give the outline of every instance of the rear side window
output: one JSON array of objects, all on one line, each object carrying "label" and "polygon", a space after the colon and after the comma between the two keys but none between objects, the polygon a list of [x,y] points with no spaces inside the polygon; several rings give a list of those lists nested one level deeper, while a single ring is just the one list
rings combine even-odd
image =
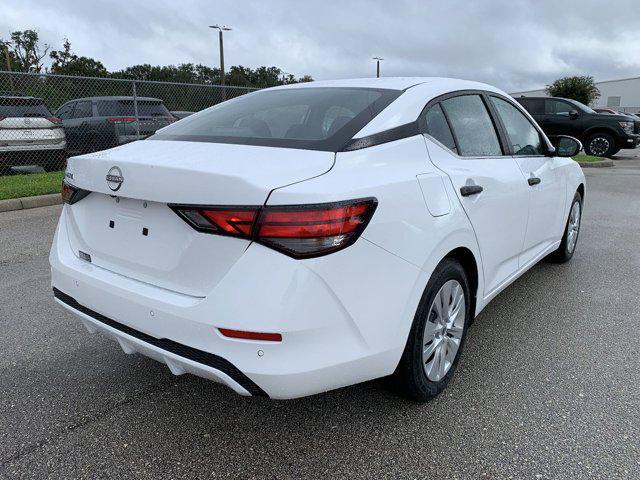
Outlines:
[{"label": "rear side window", "polygon": [[464,95],[447,99],[441,102],[443,108],[449,119],[457,140],[459,156],[499,156],[503,155],[496,131],[490,116],[481,97],[477,95]]},{"label": "rear side window", "polygon": [[521,98],[523,97],[515,99],[532,115],[539,115],[544,114],[545,107],[544,106],[544,99],[526,98]]},{"label": "rear side window", "polygon": [[[135,117],[136,110],[133,99],[123,99],[121,100],[99,100],[97,103],[98,116],[106,117],[113,116]],[[171,117],[170,113],[162,102],[157,100],[153,101],[147,100],[138,100],[137,103],[138,116],[143,117]]]},{"label": "rear side window", "polygon": [[500,98],[491,96],[491,100],[496,108],[504,126],[507,132],[508,138],[513,150],[514,155],[527,156],[531,156],[544,155],[544,152],[540,134],[522,112],[508,102]]},{"label": "rear side window", "polygon": [[261,91],[245,95],[214,106],[163,129],[153,136],[151,140],[180,140],[296,148],[331,151],[338,151],[367,123],[403,92],[397,90],[342,87],[304,87]]},{"label": "rear side window", "polygon": [[14,97],[0,97],[0,117],[49,117],[52,115],[41,99],[33,99]]},{"label": "rear side window", "polygon": [[428,110],[425,117],[426,131],[429,135],[451,150],[457,153],[457,150],[454,139],[448,124],[441,107],[440,104],[436,104]]}]

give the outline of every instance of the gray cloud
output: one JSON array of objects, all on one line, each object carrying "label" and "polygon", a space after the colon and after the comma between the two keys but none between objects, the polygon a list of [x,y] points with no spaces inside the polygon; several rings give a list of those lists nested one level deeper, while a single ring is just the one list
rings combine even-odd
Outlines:
[{"label": "gray cloud", "polygon": [[450,76],[485,81],[510,91],[542,86],[564,74],[589,74],[600,80],[640,75],[640,8],[635,0],[603,1],[581,0],[390,1],[257,1],[205,0],[106,1],[58,0],[54,2],[27,0],[4,0],[0,6],[0,36],[6,37],[11,30],[37,28],[45,42],[58,46],[68,36],[76,53],[100,59],[111,70],[138,63],[169,64],[188,62],[218,65],[217,36],[206,25],[218,22],[230,25],[234,29],[225,36],[226,65],[275,65],[295,75],[310,74],[317,79],[371,76],[375,72],[371,56],[380,55],[385,59],[382,65],[382,75]]}]

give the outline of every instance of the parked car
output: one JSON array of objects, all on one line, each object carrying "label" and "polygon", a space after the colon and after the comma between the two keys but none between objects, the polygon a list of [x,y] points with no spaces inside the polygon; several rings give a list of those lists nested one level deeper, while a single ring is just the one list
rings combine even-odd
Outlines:
[{"label": "parked car", "polygon": [[622,149],[632,149],[640,144],[640,121],[636,121],[625,115],[605,115],[599,114],[588,106],[574,100],[555,97],[520,97],[515,99],[522,104],[539,124],[547,135],[567,135],[577,138],[584,144],[585,152],[591,155],[606,157],[610,157]]},{"label": "parked car", "polygon": [[171,114],[160,99],[147,97],[137,97],[137,115],[134,97],[120,97],[108,96],[106,97],[91,97],[72,100],[64,104],[57,110],[56,115],[61,118],[66,132],[70,150],[76,153],[88,153],[106,149],[144,138],[175,121]]},{"label": "parked car", "polygon": [[610,114],[617,115],[620,113],[610,108],[599,107],[593,108],[593,110],[598,113]]},{"label": "parked car", "polygon": [[626,112],[619,112],[609,108],[599,107],[597,107],[593,109],[598,113],[602,114],[615,115],[621,115],[629,117],[631,117],[632,120],[637,121],[635,120],[640,120],[640,116],[634,113]]},{"label": "parked car", "polygon": [[471,321],[495,296],[545,256],[564,263],[574,254],[580,229],[586,181],[579,165],[568,157],[580,151],[578,140],[558,136],[554,147],[532,118],[510,96],[487,84],[443,78],[386,78],[317,82],[266,89],[222,103],[168,127],[147,139],[114,150],[70,158],[63,190],[64,205],[51,251],[52,285],[57,302],[78,316],[90,331],[99,330],[116,339],[126,353],[138,352],[165,363],[174,374],[191,373],[224,383],[239,393],[289,399],[393,374],[400,389],[411,398],[425,401],[443,390],[454,373]]},{"label": "parked car", "polygon": [[188,111],[171,111],[170,114],[178,120],[185,118],[195,113],[196,112]]},{"label": "parked car", "polygon": [[65,167],[66,153],[66,143],[65,134],[60,120],[52,115],[42,99],[28,96],[0,96],[0,173],[8,173],[12,167],[29,166],[33,165],[41,167],[48,171],[60,170]]}]

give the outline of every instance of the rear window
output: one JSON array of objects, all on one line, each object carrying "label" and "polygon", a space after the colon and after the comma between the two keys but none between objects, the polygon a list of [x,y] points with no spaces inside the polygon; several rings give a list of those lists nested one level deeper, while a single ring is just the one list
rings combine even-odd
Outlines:
[{"label": "rear window", "polygon": [[333,151],[339,150],[367,123],[403,92],[397,90],[361,88],[326,87],[308,87],[262,91],[242,96],[200,112],[162,130],[153,136],[150,140],[177,140],[254,145]]},{"label": "rear window", "polygon": [[[114,116],[135,116],[135,107],[133,99],[129,100],[99,100],[97,103],[98,115],[103,117]],[[172,115],[161,101],[137,100],[138,116],[144,117],[155,116],[169,117]]]},{"label": "rear window", "polygon": [[42,100],[36,99],[6,98],[0,98],[0,117],[50,117],[52,116]]}]

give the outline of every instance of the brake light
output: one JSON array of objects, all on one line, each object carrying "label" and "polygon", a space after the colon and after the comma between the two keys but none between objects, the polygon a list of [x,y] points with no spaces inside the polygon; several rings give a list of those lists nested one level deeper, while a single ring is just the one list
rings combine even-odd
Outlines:
[{"label": "brake light", "polygon": [[310,258],[328,254],[347,247],[356,241],[370,220],[377,206],[377,201],[372,198],[324,204],[256,207],[216,207],[177,205],[171,205],[172,209],[196,230],[206,233],[231,236],[252,240],[295,258]]},{"label": "brake light", "polygon": [[84,198],[90,194],[90,191],[78,188],[70,184],[63,180],[62,185],[61,193],[63,202],[69,204],[73,204]]},{"label": "brake light", "polygon": [[51,117],[46,117],[47,120],[54,124],[58,126],[60,126],[62,125],[62,121],[60,118],[53,116]]},{"label": "brake light", "polygon": [[114,123],[128,123],[136,121],[136,117],[109,117],[108,119],[107,117],[107,122]]}]

